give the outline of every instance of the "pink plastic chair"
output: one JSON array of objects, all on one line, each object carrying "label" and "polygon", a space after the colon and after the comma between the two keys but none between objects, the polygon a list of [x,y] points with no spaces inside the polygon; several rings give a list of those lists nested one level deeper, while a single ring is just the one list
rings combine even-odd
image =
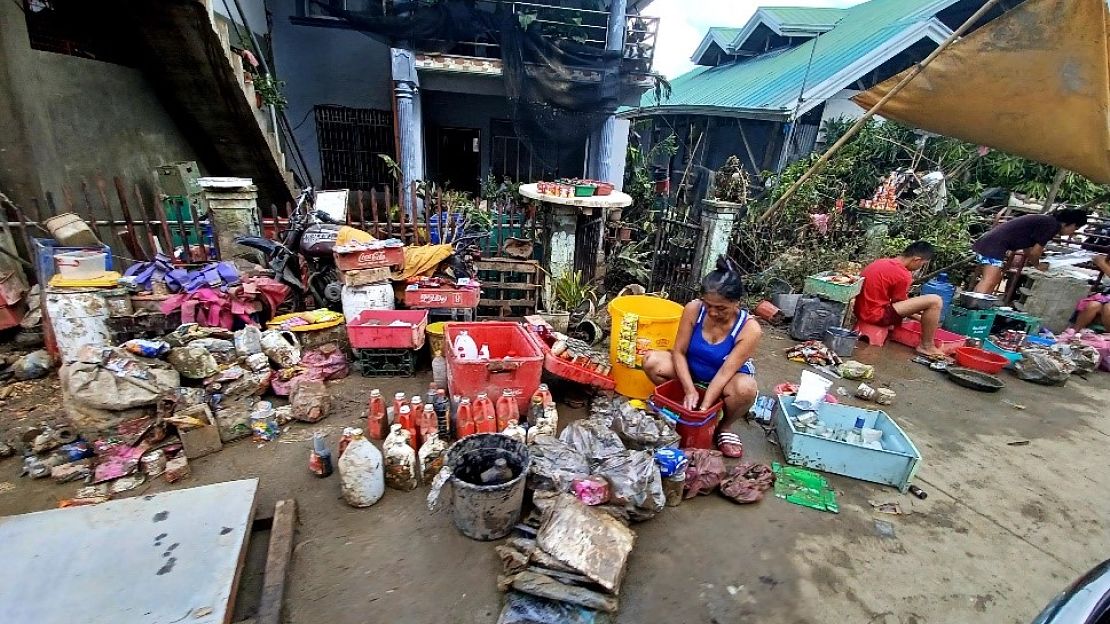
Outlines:
[{"label": "pink plastic chair", "polygon": [[854,331],[867,338],[869,344],[875,346],[882,346],[886,341],[891,328],[867,323],[858,320],[854,327]]}]

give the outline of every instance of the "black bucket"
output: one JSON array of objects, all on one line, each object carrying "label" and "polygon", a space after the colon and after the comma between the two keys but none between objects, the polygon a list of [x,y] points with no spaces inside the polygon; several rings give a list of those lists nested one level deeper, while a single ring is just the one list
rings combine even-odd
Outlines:
[{"label": "black bucket", "polygon": [[[460,532],[471,538],[485,541],[499,539],[509,534],[515,524],[519,521],[525,489],[525,479],[531,464],[530,452],[525,444],[502,434],[476,434],[468,436],[452,445],[446,454],[445,465],[451,472],[453,521]],[[491,485],[482,485],[481,474],[495,467],[498,459],[504,459],[511,476],[505,481]]]}]

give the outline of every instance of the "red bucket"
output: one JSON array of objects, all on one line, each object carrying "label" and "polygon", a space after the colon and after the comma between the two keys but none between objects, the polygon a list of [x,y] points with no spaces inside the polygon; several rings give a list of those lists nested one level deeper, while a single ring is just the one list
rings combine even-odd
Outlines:
[{"label": "red bucket", "polygon": [[[683,406],[684,391],[680,381],[675,379],[656,387],[650,400],[657,406],[672,413],[678,418],[675,424],[676,431],[680,436],[680,448],[690,448],[715,449],[714,438],[718,418],[723,409],[723,401],[719,401],[707,410],[701,411],[686,410]],[[704,389],[698,388],[699,398],[704,398]]]}]

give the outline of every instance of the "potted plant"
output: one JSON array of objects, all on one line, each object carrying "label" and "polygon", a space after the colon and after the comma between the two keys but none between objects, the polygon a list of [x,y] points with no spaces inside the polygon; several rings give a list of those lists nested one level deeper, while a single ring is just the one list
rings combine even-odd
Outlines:
[{"label": "potted plant", "polygon": [[254,88],[259,107],[266,105],[273,106],[276,110],[281,111],[286,107],[288,102],[280,90],[286,82],[275,79],[272,75],[260,75],[255,77],[254,82]]},{"label": "potted plant", "polygon": [[748,205],[750,186],[750,179],[737,156],[733,155],[726,160],[725,164],[714,173],[712,187],[707,198],[703,200],[703,204],[711,210],[718,212],[734,212],[738,217],[742,216]]},{"label": "potted plant", "polygon": [[569,328],[572,313],[588,313],[596,301],[596,288],[587,282],[580,271],[565,273],[552,280],[549,299],[547,303],[548,311],[539,313],[556,331],[565,334]]}]

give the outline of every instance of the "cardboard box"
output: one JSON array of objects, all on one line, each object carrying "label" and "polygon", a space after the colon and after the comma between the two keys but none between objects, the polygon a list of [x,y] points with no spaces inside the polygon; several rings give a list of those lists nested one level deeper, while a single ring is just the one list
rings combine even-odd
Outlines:
[{"label": "cardboard box", "polygon": [[386,267],[346,271],[343,274],[343,281],[346,286],[359,286],[385,282],[390,280],[392,273],[391,269]]},{"label": "cardboard box", "polygon": [[218,428],[215,424],[210,408],[205,404],[201,404],[178,412],[188,412],[188,415],[207,421],[209,425],[189,430],[179,431],[179,436],[181,440],[185,456],[189,459],[195,459],[222,450],[222,443]]}]

